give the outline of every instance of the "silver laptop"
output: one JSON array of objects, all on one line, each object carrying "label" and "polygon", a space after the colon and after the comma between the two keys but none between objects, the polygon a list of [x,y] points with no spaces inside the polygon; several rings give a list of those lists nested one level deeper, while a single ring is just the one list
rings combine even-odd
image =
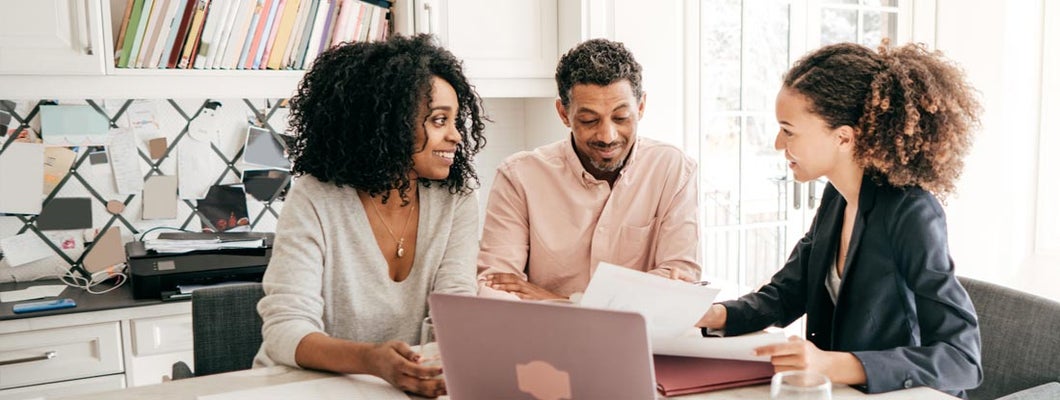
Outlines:
[{"label": "silver laptop", "polygon": [[432,294],[429,300],[449,395],[455,400],[500,399],[527,399],[548,400],[571,399],[656,399],[652,358],[644,317],[635,313],[580,308],[568,305],[500,300],[458,295]]}]

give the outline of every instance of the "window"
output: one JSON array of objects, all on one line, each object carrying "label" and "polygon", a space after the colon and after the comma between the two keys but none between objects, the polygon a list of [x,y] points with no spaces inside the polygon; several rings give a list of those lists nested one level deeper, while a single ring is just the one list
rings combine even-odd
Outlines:
[{"label": "window", "polygon": [[[699,94],[687,96],[686,142],[690,151],[698,156],[700,171],[703,267],[706,276],[737,283],[740,291],[751,290],[766,282],[784,262],[796,242],[803,236],[811,221],[824,181],[802,184],[794,182],[783,155],[774,148],[775,136],[779,128],[775,120],[774,101],[784,72],[806,51],[826,44],[849,41],[877,47],[885,36],[895,44],[918,38],[913,28],[921,32],[919,41],[933,41],[934,1],[891,0],[690,0],[685,3],[688,12],[699,16],[698,23],[690,23],[686,35],[689,52],[685,79]],[[913,21],[914,9],[922,20]]]}]

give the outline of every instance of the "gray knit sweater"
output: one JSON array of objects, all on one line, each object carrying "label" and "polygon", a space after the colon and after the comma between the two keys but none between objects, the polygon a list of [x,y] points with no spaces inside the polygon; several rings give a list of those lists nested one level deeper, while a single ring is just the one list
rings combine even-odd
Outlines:
[{"label": "gray knit sweater", "polygon": [[413,266],[407,279],[398,283],[390,279],[387,265],[370,227],[365,210],[354,189],[348,187],[340,188],[307,175],[299,179],[289,194],[278,222],[272,257],[263,279],[265,296],[257,306],[263,321],[263,344],[255,359],[255,366],[287,365],[296,367],[295,350],[301,339],[310,333],[321,332],[333,337],[362,342],[403,341],[417,345],[422,320],[427,316],[427,296],[433,292],[474,294],[476,269],[478,212],[476,195],[453,195],[437,184],[419,187],[419,224]]}]

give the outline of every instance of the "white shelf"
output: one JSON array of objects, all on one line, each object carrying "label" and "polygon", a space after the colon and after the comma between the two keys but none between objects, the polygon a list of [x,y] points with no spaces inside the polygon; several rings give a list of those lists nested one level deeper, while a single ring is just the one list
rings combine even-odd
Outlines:
[{"label": "white shelf", "polygon": [[302,76],[303,71],[161,71],[136,70],[117,72],[113,75],[95,76],[51,75],[0,75],[0,85],[5,99],[54,99],[87,98],[97,99],[118,98],[284,98],[292,96]]}]

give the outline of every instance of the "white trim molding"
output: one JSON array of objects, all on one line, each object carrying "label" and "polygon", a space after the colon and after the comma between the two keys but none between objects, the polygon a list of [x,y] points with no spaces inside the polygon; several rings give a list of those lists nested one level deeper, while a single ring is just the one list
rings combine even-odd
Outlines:
[{"label": "white trim molding", "polygon": [[1060,255],[1060,188],[1057,184],[1060,180],[1060,116],[1055,111],[1060,109],[1060,24],[1043,22],[1060,20],[1060,3],[1053,1],[1043,1],[1042,65],[1041,74],[1042,79],[1041,92],[1039,139],[1037,196],[1036,235],[1035,252],[1041,255]]}]

